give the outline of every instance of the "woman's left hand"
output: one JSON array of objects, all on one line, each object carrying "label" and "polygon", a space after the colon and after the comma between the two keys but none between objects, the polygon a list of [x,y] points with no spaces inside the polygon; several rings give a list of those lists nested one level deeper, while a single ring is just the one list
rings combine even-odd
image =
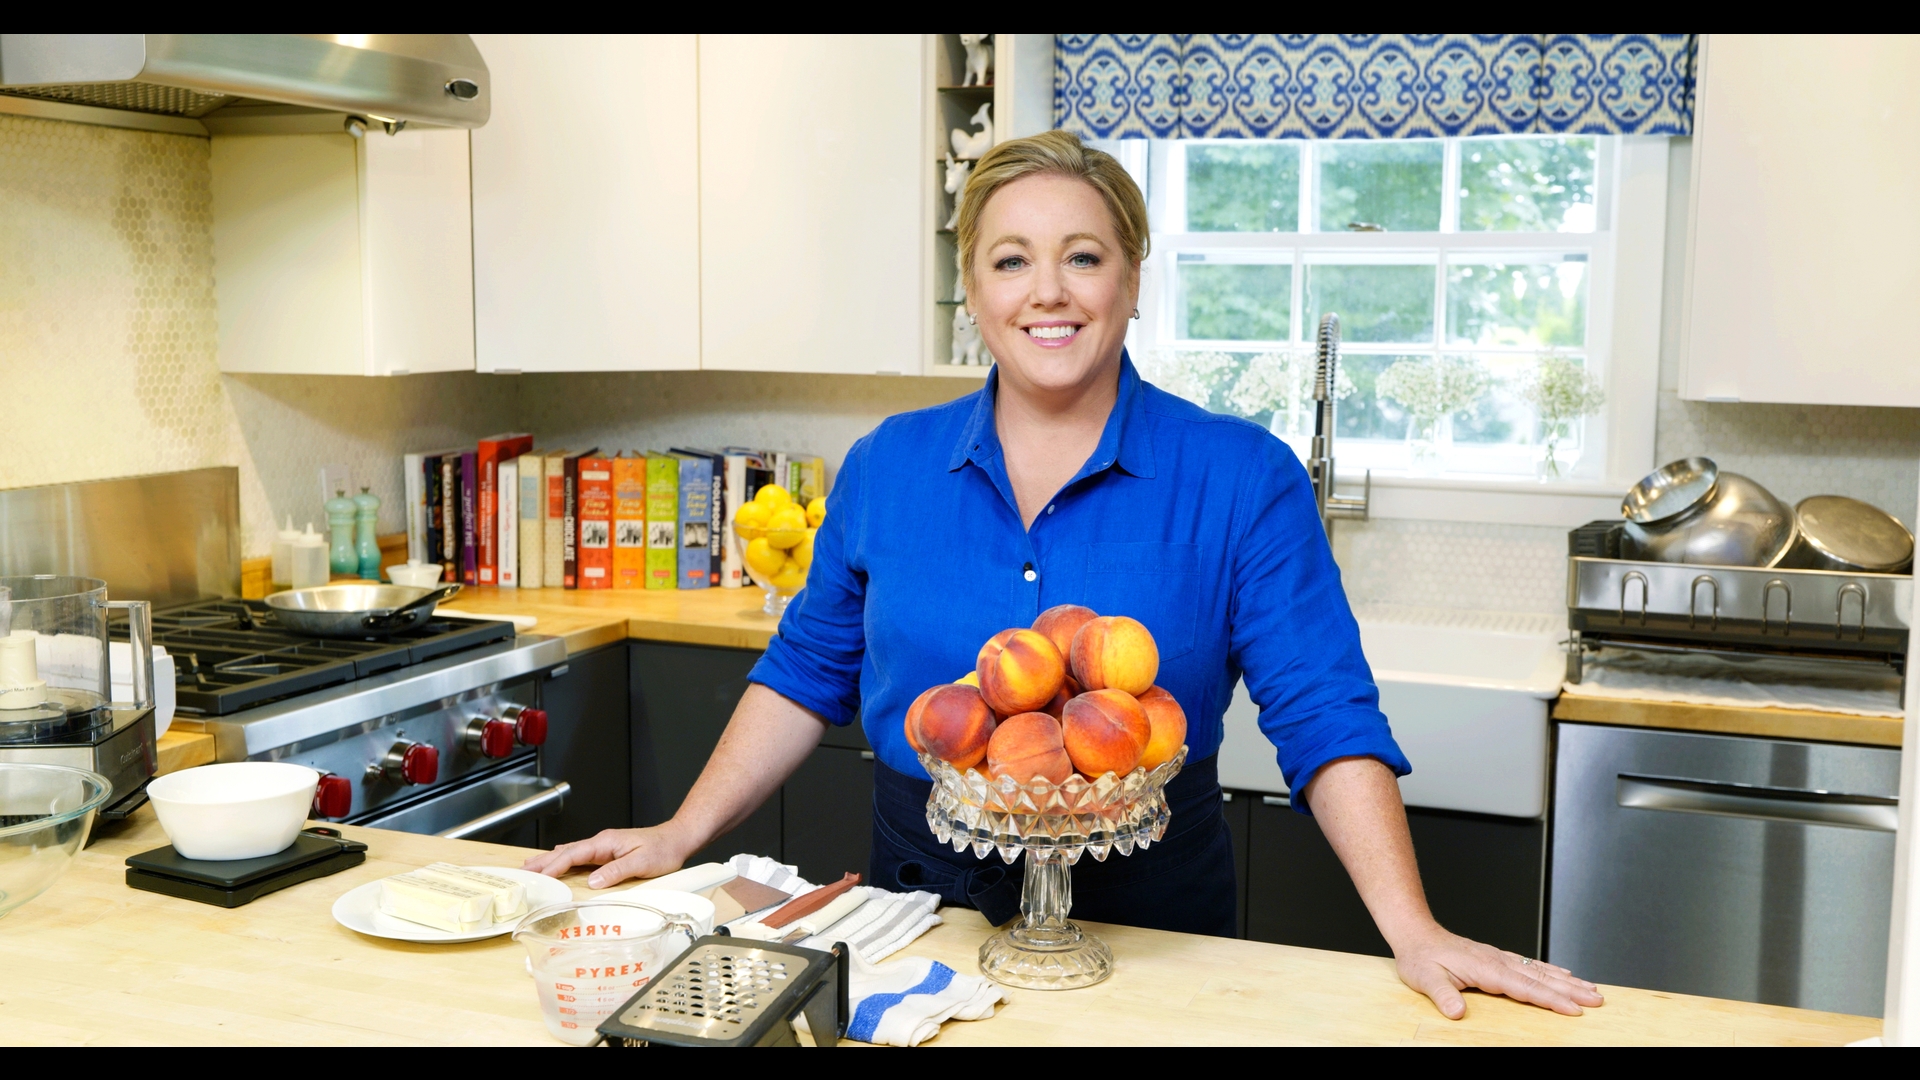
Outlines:
[{"label": "woman's left hand", "polygon": [[1580,1015],[1585,1007],[1598,1007],[1605,1001],[1596,986],[1563,968],[1506,951],[1452,933],[1434,923],[1429,931],[1395,952],[1398,972],[1404,983],[1429,997],[1448,1019],[1462,1019],[1467,1009],[1461,990],[1472,988],[1550,1009],[1565,1015]]}]

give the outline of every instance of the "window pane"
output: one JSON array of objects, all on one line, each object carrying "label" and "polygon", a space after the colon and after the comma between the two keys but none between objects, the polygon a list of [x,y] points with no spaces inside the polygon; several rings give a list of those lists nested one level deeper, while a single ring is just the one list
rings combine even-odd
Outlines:
[{"label": "window pane", "polygon": [[1465,231],[1517,231],[1591,233],[1595,227],[1595,180],[1597,168],[1597,141],[1590,137],[1531,138],[1464,140],[1461,145],[1460,230]]},{"label": "window pane", "polygon": [[1179,339],[1240,341],[1285,340],[1290,336],[1290,311],[1292,271],[1291,264],[1235,264],[1180,261],[1178,267],[1176,335]]},{"label": "window pane", "polygon": [[1449,265],[1447,287],[1448,340],[1453,343],[1487,345],[1585,347],[1586,262],[1569,260],[1554,263]]},{"label": "window pane", "polygon": [[1298,228],[1300,148],[1294,143],[1257,143],[1234,146],[1200,145],[1186,147],[1187,175],[1187,230],[1195,232],[1295,232]]},{"label": "window pane", "polygon": [[1390,231],[1430,232],[1439,230],[1442,198],[1443,143],[1437,139],[1323,144],[1318,147],[1317,226],[1321,231],[1347,231],[1351,222],[1378,224]]},{"label": "window pane", "polygon": [[1483,444],[1532,443],[1534,422],[1533,410],[1518,396],[1519,382],[1534,361],[1531,355],[1491,354],[1474,358],[1492,378],[1491,386],[1471,407],[1453,415],[1453,436],[1456,443]]},{"label": "window pane", "polygon": [[1337,439],[1370,439],[1397,440],[1406,438],[1409,419],[1408,414],[1399,404],[1378,394],[1376,383],[1380,374],[1397,361],[1405,359],[1422,360],[1427,358],[1392,355],[1343,355],[1341,361],[1347,376],[1352,381],[1353,391],[1337,404],[1335,426]]},{"label": "window pane", "polygon": [[1435,265],[1311,265],[1306,270],[1306,306],[1316,327],[1322,314],[1333,312],[1340,314],[1343,340],[1358,342],[1420,343],[1433,341]]}]

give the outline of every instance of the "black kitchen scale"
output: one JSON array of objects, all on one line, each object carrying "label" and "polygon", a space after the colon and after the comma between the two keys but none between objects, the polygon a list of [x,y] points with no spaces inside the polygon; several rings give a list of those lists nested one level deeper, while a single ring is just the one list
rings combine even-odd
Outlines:
[{"label": "black kitchen scale", "polygon": [[368,850],[365,844],[344,838],[336,829],[316,826],[301,832],[291,846],[276,854],[252,859],[224,861],[193,860],[182,857],[170,845],[131,856],[127,860],[126,882],[132,888],[229,908],[239,907],[267,894],[309,880],[327,876],[362,863]]}]

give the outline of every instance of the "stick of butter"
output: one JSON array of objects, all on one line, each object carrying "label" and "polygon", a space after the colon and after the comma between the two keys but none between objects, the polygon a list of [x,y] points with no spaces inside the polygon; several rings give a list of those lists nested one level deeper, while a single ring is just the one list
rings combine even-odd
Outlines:
[{"label": "stick of butter", "polygon": [[493,897],[492,920],[496,923],[521,916],[527,908],[525,884],[496,875],[443,862],[438,862],[419,869],[412,873],[490,891]]},{"label": "stick of butter", "polygon": [[490,924],[494,898],[493,891],[422,874],[416,871],[383,879],[379,907],[383,913],[407,921],[455,933],[470,932]]}]

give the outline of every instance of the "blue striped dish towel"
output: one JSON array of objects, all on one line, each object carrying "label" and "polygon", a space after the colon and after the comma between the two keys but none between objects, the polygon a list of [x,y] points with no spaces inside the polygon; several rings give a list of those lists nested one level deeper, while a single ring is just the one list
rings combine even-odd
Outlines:
[{"label": "blue striped dish towel", "polygon": [[[986,977],[960,974],[944,964],[917,956],[874,966],[854,954],[849,991],[851,1018],[845,1037],[861,1042],[909,1047],[933,1038],[947,1020],[974,1020],[992,1017],[997,1005],[1007,999],[1003,991]],[[797,1029],[808,1031],[803,1015],[794,1021]]]}]

